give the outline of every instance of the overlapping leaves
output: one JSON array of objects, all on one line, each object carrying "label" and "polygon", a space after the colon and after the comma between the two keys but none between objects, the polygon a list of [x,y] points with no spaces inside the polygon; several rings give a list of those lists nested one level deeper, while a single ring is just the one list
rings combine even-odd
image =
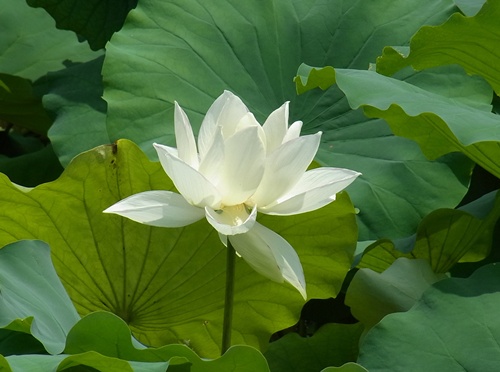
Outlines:
[{"label": "overlapping leaves", "polygon": [[[410,45],[410,53],[406,56],[397,52],[395,48],[385,47],[383,56],[377,60],[377,71],[385,75],[391,75],[405,66],[410,65],[415,69],[420,70],[432,67],[451,64],[460,64],[468,73],[482,76],[489,82],[497,94],[500,94],[500,74],[498,67],[500,60],[500,54],[497,47],[500,40],[500,31],[497,26],[500,15],[500,0],[489,0],[482,7],[477,15],[473,17],[466,17],[460,14],[455,14],[444,24],[434,27],[423,27],[413,36]],[[474,7],[479,6],[475,2]]]},{"label": "overlapping leaves", "polygon": [[[263,4],[226,1],[210,4],[196,0],[184,1],[161,1],[143,0],[129,15],[121,31],[114,34],[108,46],[102,74],[106,85],[104,96],[109,105],[107,129],[111,139],[132,138],[149,156],[154,156],[150,145],[153,141],[173,145],[172,106],[174,99],[186,109],[195,127],[199,126],[202,116],[214,99],[226,88],[241,97],[260,121],[285,101],[291,100],[291,120],[304,120],[304,131],[308,133],[323,131],[322,143],[316,159],[324,165],[343,167],[363,172],[363,177],[348,190],[360,212],[359,216],[361,240],[384,236],[403,236],[411,232],[422,216],[434,208],[436,201],[447,207],[454,207],[465,193],[468,173],[462,159],[452,158],[429,163],[411,141],[392,136],[385,123],[367,119],[360,111],[352,110],[340,91],[313,92],[297,98],[292,80],[300,63],[325,64],[365,70],[385,45],[403,45],[422,24],[435,24],[444,20],[456,9],[450,0],[416,2],[378,0],[351,3],[277,0]],[[398,173],[397,179],[387,176]]]},{"label": "overlapping leaves", "polygon": [[133,339],[126,323],[115,315],[108,312],[95,312],[81,319],[77,313],[58,277],[51,262],[49,247],[42,241],[23,240],[3,247],[0,251],[0,282],[2,289],[0,296],[0,330],[2,338],[0,342],[0,366],[7,371],[59,371],[79,366],[90,367],[103,372],[126,371],[180,371],[208,371],[235,370],[264,371],[268,370],[267,363],[263,356],[255,349],[245,346],[233,347],[220,358],[213,360],[203,360],[185,345],[169,345],[159,348],[146,348]]},{"label": "overlapping leaves", "polygon": [[[166,229],[149,227],[116,216],[104,215],[102,210],[129,195],[149,189],[172,189],[173,185],[158,163],[151,163],[139,149],[128,141],[121,141],[116,145],[99,147],[76,158],[57,181],[41,185],[28,192],[20,190],[5,177],[1,177],[0,245],[23,239],[42,239],[50,244],[55,267],[72,300],[81,314],[103,309],[112,312],[126,321],[140,340],[149,345],[161,345],[178,342],[186,343],[203,356],[219,355],[224,289],[224,248],[212,227],[205,220],[182,229]],[[356,238],[354,210],[346,194],[340,194],[336,202],[318,211],[292,217],[263,216],[259,221],[286,238],[298,252],[304,267],[309,296],[321,298],[335,296],[351,264]],[[271,282],[254,271],[240,259],[236,266],[235,311],[233,342],[266,347],[270,334],[296,323],[303,299],[292,287]]]},{"label": "overlapping leaves", "polygon": [[362,107],[368,116],[386,119],[395,134],[408,137],[418,142],[426,156],[435,159],[445,154],[458,151],[463,153],[494,175],[500,176],[500,167],[497,160],[500,156],[500,116],[491,113],[489,107],[446,97],[396,79],[389,78],[372,71],[345,70],[328,67],[319,69],[303,65],[296,80],[299,92],[318,87],[325,88],[335,83],[345,93],[352,108]]},{"label": "overlapping leaves", "polygon": [[405,371],[438,370],[447,372],[469,370],[495,370],[500,362],[500,330],[497,310],[500,303],[500,268],[497,263],[481,268],[468,279],[448,279],[440,281],[427,290],[414,308],[407,312],[388,315],[368,333],[361,347],[358,362],[372,372],[390,370],[395,366]]}]

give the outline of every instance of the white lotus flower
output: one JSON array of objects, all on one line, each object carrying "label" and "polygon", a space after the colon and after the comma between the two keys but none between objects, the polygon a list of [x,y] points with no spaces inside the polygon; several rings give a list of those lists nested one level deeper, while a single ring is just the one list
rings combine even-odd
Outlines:
[{"label": "white lotus flower", "polygon": [[204,218],[219,232],[223,241],[228,238],[239,255],[259,273],[277,282],[289,281],[306,299],[305,280],[298,256],[289,243],[279,235],[256,222],[257,212],[273,215],[292,215],[312,211],[327,205],[335,199],[335,194],[349,185],[361,173],[341,168],[319,168],[306,171],[319,147],[321,132],[312,135],[300,136],[302,122],[298,121],[288,127],[288,102],[272,113],[262,127],[240,99],[226,90],[213,104],[208,111],[200,128],[197,144],[189,121],[183,110],[175,102],[175,134],[178,149],[154,143],[163,168],[173,182],[180,194],[168,191],[148,191],[133,195],[115,204],[103,212],[117,214],[148,225],[166,227],[182,227]]}]

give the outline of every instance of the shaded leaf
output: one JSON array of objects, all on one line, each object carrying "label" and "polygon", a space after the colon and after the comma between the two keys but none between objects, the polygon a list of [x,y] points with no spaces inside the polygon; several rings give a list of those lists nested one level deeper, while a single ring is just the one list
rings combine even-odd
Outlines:
[{"label": "shaded leaf", "polygon": [[453,278],[440,281],[427,290],[415,307],[404,313],[389,314],[367,334],[360,348],[359,363],[371,372],[391,370],[395,366],[407,372],[427,370],[448,372],[470,370],[484,371],[495,370],[500,362],[500,326],[498,320],[498,308],[500,304],[500,265],[492,264],[479,269],[469,279],[459,279]]},{"label": "shaded leaf", "polygon": [[[473,105],[430,92],[405,82],[383,76],[372,71],[364,71],[335,69],[335,82],[346,95],[352,108],[362,108],[367,116],[385,119],[396,135],[410,138],[417,142],[426,156],[431,159],[436,159],[447,153],[460,151],[494,175],[500,178],[500,166],[497,161],[500,156],[500,118],[482,106]],[[303,65],[296,80],[298,89],[312,89],[317,86],[317,80],[324,75],[327,81],[331,82],[331,68],[318,69]],[[307,71],[317,77],[309,82],[306,75]]]},{"label": "shaded leaf", "polygon": [[2,289],[0,296],[0,326],[7,329],[26,332],[30,333],[42,343],[49,353],[56,354],[63,351],[67,332],[78,321],[79,317],[66,292],[60,282],[52,265],[49,247],[41,241],[21,241],[6,246],[0,249],[0,281]]},{"label": "shaded leaf", "polygon": [[[14,183],[28,187],[33,187],[42,183],[54,180],[62,173],[63,169],[58,159],[50,145],[38,149],[18,156],[11,157],[0,155],[0,172],[5,174]],[[13,143],[16,150],[21,151],[25,151],[29,149],[17,146],[17,142],[9,136]],[[37,143],[38,146],[42,145]]]},{"label": "shaded leaf", "polygon": [[295,333],[290,333],[278,340],[271,343],[268,350],[266,351],[265,356],[269,363],[270,368],[273,372],[286,371],[298,371],[302,372],[313,371],[318,371],[328,366],[337,365],[339,366],[349,361],[353,361],[357,358],[359,337],[364,328],[360,323],[356,324],[336,324],[330,323],[322,326],[312,337],[304,338]]},{"label": "shaded leaf", "polygon": [[56,21],[57,27],[62,29],[71,30],[85,37],[88,41],[93,50],[97,50],[103,48],[114,32],[119,30],[122,26],[128,12],[136,6],[138,0],[96,0],[83,2],[76,0],[69,1],[59,0],[27,0],[28,4],[33,7],[43,7]]},{"label": "shaded leaf", "polygon": [[485,0],[455,0],[455,3],[466,16],[472,16],[476,15],[479,10],[481,9],[485,2]]},{"label": "shaded leaf", "polygon": [[448,209],[440,209],[431,213],[423,219],[417,230],[416,235],[397,241],[381,240],[374,243],[366,249],[358,266],[370,268],[378,272],[384,271],[399,257],[427,259],[435,273],[446,273],[458,262],[474,262],[479,261],[487,257],[492,245],[492,237],[495,225],[500,215],[500,199],[497,192],[492,192],[456,210]]},{"label": "shaded leaf", "polygon": [[65,69],[49,74],[45,80],[45,84],[43,101],[45,108],[54,114],[55,120],[48,133],[51,142],[63,166],[67,166],[72,159],[80,153],[100,145],[107,144],[111,142],[107,133],[105,120],[106,116],[106,102],[101,98],[103,90],[102,86],[101,69],[104,57],[100,56],[94,60],[69,66]]},{"label": "shaded leaf", "polygon": [[[205,220],[181,229],[158,228],[142,225],[118,216],[102,214],[104,209],[131,194],[152,189],[174,189],[159,163],[151,163],[138,148],[128,141],[119,141],[117,145],[98,147],[75,158],[58,180],[37,187],[28,192],[21,191],[4,177],[0,177],[0,201],[4,207],[0,211],[0,245],[24,238],[41,238],[50,244],[55,268],[79,312],[84,315],[97,310],[108,310],[124,319],[142,343],[157,346],[177,342],[189,344],[200,356],[218,356],[221,338],[224,286],[225,250],[216,232]],[[356,239],[355,211],[346,193],[341,193],[335,202],[317,211],[290,217],[262,216],[259,221],[283,236],[297,250],[304,268],[308,294],[312,299],[336,296],[351,265]],[[237,260],[233,330],[233,342],[266,348],[270,334],[295,324],[304,300],[291,285],[274,283],[253,271],[243,260]],[[26,216],[31,219],[26,225]]]},{"label": "shaded leaf", "polygon": [[420,298],[423,292],[429,288],[432,284],[444,278],[444,276],[435,274],[427,261],[420,259],[409,259],[402,257],[394,261],[391,266],[382,273],[378,273],[367,268],[358,270],[349,285],[344,303],[349,306],[354,317],[360,321],[365,327],[365,331],[377,324],[387,314],[409,310]]},{"label": "shaded leaf", "polygon": [[44,10],[30,8],[25,1],[8,1],[3,4],[0,16],[0,25],[2,25],[2,38],[0,38],[0,72],[17,76],[34,81],[45,75],[49,71],[56,71],[65,67],[66,61],[81,62],[95,58],[94,54],[86,44],[78,43],[76,36],[71,32],[57,30],[51,17]]},{"label": "shaded leaf", "polygon": [[[390,47],[385,47],[383,56],[377,60],[377,71],[385,75],[391,75],[403,67],[409,65],[418,70],[436,66],[451,64],[459,64],[470,74],[476,74],[485,78],[491,85],[497,94],[500,94],[500,73],[497,67],[500,63],[500,56],[497,51],[500,40],[500,31],[497,26],[500,15],[500,2],[496,0],[491,0],[486,2],[475,17],[467,17],[457,13],[442,25],[433,27],[422,27],[412,38],[410,44],[410,54],[406,57],[392,51]],[[469,5],[475,9],[481,7],[477,0]]]},{"label": "shaded leaf", "polygon": [[0,88],[0,120],[2,120],[34,132],[45,137],[52,122],[45,111],[42,105],[41,99],[35,95],[30,81],[22,78],[0,73],[0,80],[3,84]]},{"label": "shaded leaf", "polygon": [[46,350],[40,342],[30,334],[19,331],[14,331],[6,329],[0,329],[0,354],[4,356],[14,355],[31,354],[46,354]]}]

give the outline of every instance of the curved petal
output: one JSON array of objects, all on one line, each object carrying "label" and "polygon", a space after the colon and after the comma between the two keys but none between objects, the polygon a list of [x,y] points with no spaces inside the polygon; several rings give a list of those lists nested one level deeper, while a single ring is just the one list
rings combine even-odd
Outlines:
[{"label": "curved petal", "polygon": [[290,191],[275,202],[267,206],[259,208],[259,212],[272,215],[291,215],[303,213],[318,209],[326,205],[335,200],[335,194],[341,191],[353,182],[361,173],[346,169],[323,167],[307,171],[295,186]]},{"label": "curved petal", "polygon": [[259,206],[267,206],[289,191],[300,179],[313,159],[318,149],[320,140],[321,131],[314,135],[303,136],[285,143],[267,157],[265,165],[265,171],[260,184],[254,195],[252,197],[252,201]]},{"label": "curved petal", "polygon": [[106,209],[103,213],[113,213],[147,225],[172,228],[185,226],[195,222],[203,218],[205,214],[203,209],[195,207],[190,204],[180,195],[176,193],[168,191],[148,191],[135,194],[120,201]]},{"label": "curved petal", "polygon": [[258,187],[264,173],[265,153],[264,144],[259,134],[262,129],[260,126],[256,127],[252,126],[237,132],[225,141],[225,156],[223,170],[221,176],[221,181],[217,186],[223,196],[222,203],[227,206],[236,205],[246,202]]},{"label": "curved petal", "polygon": [[284,143],[290,141],[299,137],[302,128],[303,122],[301,121],[296,121],[289,127],[285,135],[282,143]]},{"label": "curved petal", "polygon": [[217,120],[217,124],[222,127],[222,132],[225,139],[226,139],[233,135],[239,122],[249,111],[246,105],[242,101],[239,97],[230,92],[226,91],[228,95],[228,99],[226,103],[221,111],[219,116]]},{"label": "curved petal", "polygon": [[221,210],[216,210],[206,207],[205,210],[207,220],[220,234],[227,235],[243,234],[249,231],[255,224],[257,213],[257,209],[255,206],[249,213],[247,209],[244,205],[236,205],[238,206],[226,207]]},{"label": "curved petal", "polygon": [[174,101],[175,110],[174,113],[174,125],[176,142],[178,153],[178,157],[187,164],[196,169],[198,169],[199,163],[197,150],[194,135],[188,117],[179,105]]},{"label": "curved petal", "polygon": [[229,137],[234,131],[238,122],[248,111],[248,109],[240,99],[232,93],[228,91],[224,91],[223,94],[216,99],[207,112],[202,122],[198,137],[198,147],[201,158],[205,156],[211,146],[216,129],[220,125],[223,129],[223,134],[225,138]]},{"label": "curved petal", "polygon": [[247,234],[236,235],[228,237],[234,248],[249,265],[260,274],[274,281],[279,282],[287,281],[300,292],[304,299],[307,299],[305,278],[304,277],[303,270],[298,255],[290,244],[278,234],[256,222],[254,226]]},{"label": "curved petal", "polygon": [[281,145],[287,131],[288,126],[288,122],[289,102],[285,102],[281,107],[272,112],[266,120],[262,127],[264,131],[266,138],[266,150],[267,154],[269,154]]},{"label": "curved petal", "polygon": [[199,168],[199,172],[203,174],[212,184],[217,185],[220,181],[225,154],[225,147],[221,129],[219,126],[215,131],[212,144],[210,148],[205,155],[201,160]]},{"label": "curved petal", "polygon": [[178,158],[174,156],[163,146],[155,143],[154,146],[157,151],[162,167],[173,182],[176,188],[189,203],[195,206],[202,207],[210,206],[215,209],[219,209],[221,202],[221,196],[218,190],[209,180],[196,170]]}]

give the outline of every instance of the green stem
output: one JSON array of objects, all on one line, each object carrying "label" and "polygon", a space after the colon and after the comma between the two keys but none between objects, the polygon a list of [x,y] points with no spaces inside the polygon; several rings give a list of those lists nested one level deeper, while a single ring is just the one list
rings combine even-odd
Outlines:
[{"label": "green stem", "polygon": [[235,264],[236,253],[228,237],[227,244],[226,273],[225,301],[224,306],[223,331],[222,336],[222,342],[221,355],[223,355],[231,345],[232,318],[233,312],[234,288]]}]

